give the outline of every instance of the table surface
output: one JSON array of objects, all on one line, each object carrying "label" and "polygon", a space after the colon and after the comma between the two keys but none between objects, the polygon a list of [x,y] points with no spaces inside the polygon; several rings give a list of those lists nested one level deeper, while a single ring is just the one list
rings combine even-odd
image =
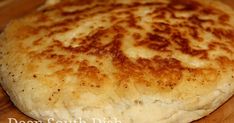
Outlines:
[{"label": "table surface", "polygon": [[[11,0],[11,5],[4,7],[0,6],[0,31],[10,19],[19,17],[25,14],[29,11],[35,8],[43,2],[45,0]],[[231,98],[224,104],[215,111],[209,115],[199,120],[194,122],[195,123],[234,123],[234,96]],[[18,120],[19,121],[31,121],[33,120],[22,113],[13,105],[9,98],[0,86],[0,123],[6,123],[8,122],[8,118],[14,118]],[[234,7],[234,0],[221,0],[230,5]],[[6,14],[7,11],[8,13],[10,9],[11,13]]]}]

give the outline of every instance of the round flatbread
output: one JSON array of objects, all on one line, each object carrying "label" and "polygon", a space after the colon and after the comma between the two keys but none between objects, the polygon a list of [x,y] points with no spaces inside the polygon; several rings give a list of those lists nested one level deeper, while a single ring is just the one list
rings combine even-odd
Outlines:
[{"label": "round flatbread", "polygon": [[55,121],[71,121],[80,120],[91,123],[98,119],[102,121],[120,121],[124,123],[180,123],[191,122],[209,114],[226,101],[234,92],[234,14],[233,10],[220,2],[196,0],[189,1],[183,0],[121,0],[113,1],[109,0],[99,1],[90,0],[86,1],[76,1],[62,2],[45,8],[33,14],[11,22],[0,36],[0,66],[1,84],[15,105],[25,114],[38,120],[46,121],[51,118]]}]

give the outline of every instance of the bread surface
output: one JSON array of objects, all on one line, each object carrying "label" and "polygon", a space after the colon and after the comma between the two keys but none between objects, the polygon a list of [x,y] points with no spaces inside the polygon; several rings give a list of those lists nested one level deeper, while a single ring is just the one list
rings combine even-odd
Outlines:
[{"label": "bread surface", "polygon": [[84,1],[76,0],[63,2],[43,8],[37,12],[20,19],[15,20],[10,23],[0,37],[0,68],[1,84],[15,105],[25,114],[38,120],[47,121],[50,117],[58,121],[64,120],[69,121],[81,118],[88,123],[92,123],[92,118],[105,118],[111,120],[117,119],[125,123],[179,123],[191,122],[209,114],[234,94],[234,14],[232,9],[218,1],[180,0],[121,0],[113,1],[109,0],[99,1],[90,0]]}]

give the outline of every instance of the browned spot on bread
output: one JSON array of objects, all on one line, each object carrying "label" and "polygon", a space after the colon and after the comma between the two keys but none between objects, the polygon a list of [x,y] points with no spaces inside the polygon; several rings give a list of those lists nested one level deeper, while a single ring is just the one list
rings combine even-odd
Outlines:
[{"label": "browned spot on bread", "polygon": [[33,45],[40,45],[41,43],[42,38],[38,39],[33,42]]},{"label": "browned spot on bread", "polygon": [[170,4],[168,4],[168,6],[175,10],[180,11],[193,11],[198,9],[198,8],[202,5],[197,2],[193,1],[179,0],[171,0]]},{"label": "browned spot on bread", "polygon": [[213,29],[212,33],[220,39],[224,38],[232,40],[234,39],[234,30],[232,29],[230,30],[218,28],[213,28]]}]

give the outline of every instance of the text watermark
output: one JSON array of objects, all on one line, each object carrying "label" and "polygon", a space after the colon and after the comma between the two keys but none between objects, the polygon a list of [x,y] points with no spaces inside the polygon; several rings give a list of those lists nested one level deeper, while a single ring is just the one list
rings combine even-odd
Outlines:
[{"label": "text watermark", "polygon": [[[89,121],[89,122],[88,121],[83,119],[84,118],[79,118],[75,120],[66,121],[62,121],[56,120],[54,118],[50,118],[45,121],[47,123],[123,123],[121,121],[116,118],[109,119],[105,118],[91,118]],[[15,118],[8,118],[8,123],[45,123],[42,121],[22,121],[18,120]]]}]

